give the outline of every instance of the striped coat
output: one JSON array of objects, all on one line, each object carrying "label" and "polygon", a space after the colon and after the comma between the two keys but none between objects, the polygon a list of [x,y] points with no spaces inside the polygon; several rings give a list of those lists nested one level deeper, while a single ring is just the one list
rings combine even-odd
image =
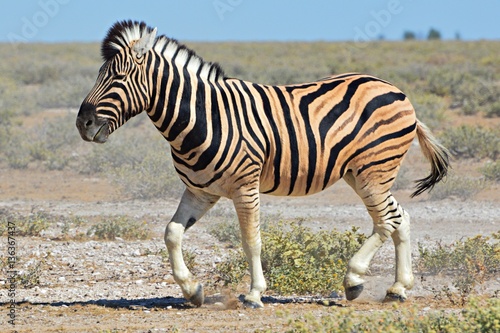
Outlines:
[{"label": "striped coat", "polygon": [[166,227],[165,238],[175,279],[188,300],[200,306],[203,302],[203,286],[191,275],[182,258],[181,243],[183,232],[191,226],[223,196],[233,200],[241,227],[243,247],[250,265],[251,282],[250,291],[245,297],[245,304],[255,307],[262,306],[261,294],[266,288],[260,259],[261,243],[259,227],[260,193],[276,195],[297,196],[320,192],[342,178],[353,188],[363,201],[374,223],[373,233],[349,262],[344,284],[347,299],[354,299],[360,294],[368,266],[375,253],[387,238],[392,237],[396,247],[396,281],[387,293],[389,298],[405,300],[405,291],[413,285],[408,213],[397,203],[390,190],[405,155],[414,138],[418,137],[423,153],[431,163],[431,173],[419,181],[414,196],[430,188],[447,174],[448,154],[416,117],[414,109],[405,94],[390,83],[369,75],[347,74],[329,77],[314,82],[282,86],[269,86],[226,77],[218,65],[204,61],[188,48],[165,36],[156,37],[156,31],[139,22],[126,21],[115,23],[102,43],[103,64],[95,85],[83,102],[77,118],[77,127],[84,140],[104,143],[111,133],[140,112],[146,111],[153,123],[170,144],[175,168],[187,188],[176,212]]}]

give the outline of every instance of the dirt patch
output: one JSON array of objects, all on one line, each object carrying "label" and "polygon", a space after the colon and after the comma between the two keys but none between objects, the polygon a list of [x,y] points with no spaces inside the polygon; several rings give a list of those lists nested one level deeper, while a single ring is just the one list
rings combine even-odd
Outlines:
[{"label": "dirt patch", "polygon": [[[172,278],[170,266],[162,256],[164,227],[176,209],[177,199],[157,201],[113,201],[100,196],[108,189],[105,181],[86,182],[72,174],[62,182],[66,188],[75,189],[75,197],[60,197],[65,190],[53,185],[52,180],[59,172],[24,175],[24,182],[14,183],[20,188],[31,180],[40,184],[33,192],[20,191],[17,199],[0,201],[0,208],[20,212],[29,212],[33,207],[55,215],[95,217],[109,215],[127,215],[145,219],[153,231],[153,238],[145,241],[128,241],[120,239],[115,241],[53,241],[49,232],[41,237],[22,237],[17,240],[18,255],[27,261],[43,262],[39,286],[27,289],[18,289],[16,297],[19,302],[16,329],[20,332],[103,332],[115,330],[121,332],[170,332],[176,329],[182,332],[223,331],[253,332],[258,329],[287,330],[290,320],[299,319],[310,313],[317,317],[332,314],[338,306],[351,307],[359,311],[373,311],[391,309],[391,305],[382,302],[386,289],[391,285],[393,278],[394,249],[391,242],[387,242],[376,255],[361,298],[352,303],[337,299],[330,302],[336,306],[324,306],[313,300],[298,297],[278,298],[271,294],[266,294],[264,310],[250,310],[242,307],[238,297],[246,288],[237,291],[207,290],[207,304],[200,308],[192,308],[182,297],[181,291]],[[498,231],[500,227],[500,217],[497,201],[476,201],[466,202],[451,200],[436,202],[404,199],[406,195],[404,191],[400,195],[405,207],[412,216],[412,231],[414,254],[418,243],[431,244],[439,240],[449,242],[466,237]],[[323,229],[335,228],[345,230],[356,224],[365,233],[371,233],[371,224],[363,206],[355,196],[346,195],[350,190],[347,185],[340,183],[320,195],[296,199],[263,196],[262,212],[268,215],[277,213],[284,218],[305,217],[304,223],[312,228]],[[185,234],[184,248],[195,253],[197,263],[194,273],[207,285],[215,278],[212,272],[215,264],[221,260],[223,246],[206,231],[214,218],[207,216]],[[454,305],[434,299],[431,288],[446,286],[450,281],[445,277],[417,277],[416,286],[409,293],[410,299],[403,307],[415,306],[422,312],[438,309],[455,310]],[[490,295],[500,288],[500,278],[480,286],[479,294]],[[0,289],[1,310],[7,312],[7,289]],[[221,200],[216,209],[232,211],[232,203],[228,200]],[[1,327],[7,327],[6,315],[0,319]],[[12,179],[23,173],[17,170],[12,176],[3,179]],[[104,192],[95,191],[101,187]]]}]

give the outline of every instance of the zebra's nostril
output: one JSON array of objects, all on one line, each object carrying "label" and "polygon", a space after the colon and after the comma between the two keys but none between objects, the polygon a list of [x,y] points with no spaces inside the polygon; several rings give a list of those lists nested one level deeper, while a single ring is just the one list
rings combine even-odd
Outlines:
[{"label": "zebra's nostril", "polygon": [[91,126],[93,124],[92,120],[88,120],[85,125],[87,128]]}]

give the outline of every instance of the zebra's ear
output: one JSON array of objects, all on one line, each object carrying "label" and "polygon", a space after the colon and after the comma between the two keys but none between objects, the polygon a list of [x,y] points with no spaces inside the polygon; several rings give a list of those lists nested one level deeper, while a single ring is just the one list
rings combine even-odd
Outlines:
[{"label": "zebra's ear", "polygon": [[150,32],[146,32],[133,46],[133,50],[136,54],[136,58],[140,58],[149,51],[152,47],[154,43],[156,36],[157,32],[157,28],[155,28]]}]

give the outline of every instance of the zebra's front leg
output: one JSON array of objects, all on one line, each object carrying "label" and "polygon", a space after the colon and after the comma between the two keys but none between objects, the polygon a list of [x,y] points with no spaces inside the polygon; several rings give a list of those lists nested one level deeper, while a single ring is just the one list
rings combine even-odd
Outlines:
[{"label": "zebra's front leg", "polygon": [[193,276],[187,267],[183,259],[182,250],[182,238],[185,230],[191,226],[197,221],[218,201],[219,197],[210,195],[203,193],[194,193],[186,188],[176,212],[166,227],[165,236],[165,241],[168,251],[174,279],[181,288],[185,298],[193,304],[200,307],[204,301],[203,286]]},{"label": "zebra's front leg", "polygon": [[259,215],[260,200],[258,190],[252,190],[251,192],[242,194],[233,199],[239,221],[242,238],[242,243],[245,254],[249,264],[251,279],[251,284],[249,293],[244,298],[244,302],[245,306],[253,308],[260,308],[264,306],[261,300],[261,295],[267,288],[263,272],[261,260],[261,241]]}]

